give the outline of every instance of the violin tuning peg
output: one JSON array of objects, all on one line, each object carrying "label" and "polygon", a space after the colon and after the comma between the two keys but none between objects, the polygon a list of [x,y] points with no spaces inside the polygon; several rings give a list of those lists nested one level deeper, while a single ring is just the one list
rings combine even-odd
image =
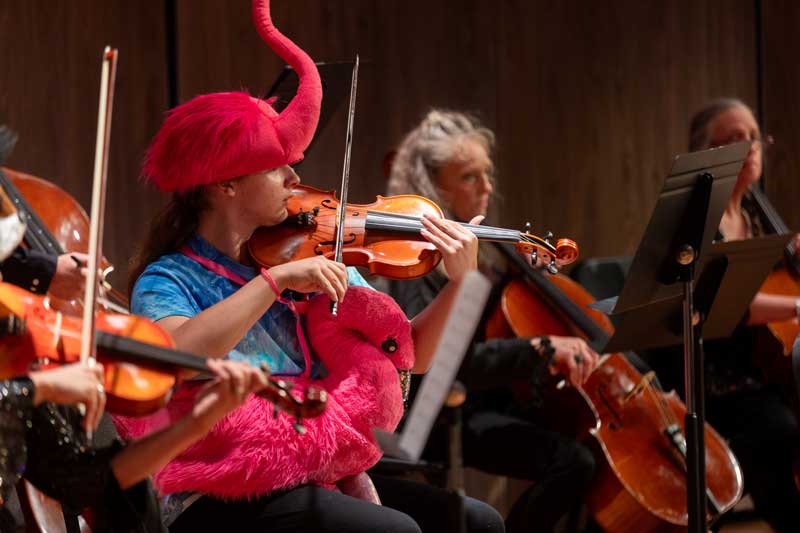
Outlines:
[{"label": "violin tuning peg", "polygon": [[538,261],[538,249],[534,247],[531,253],[531,264],[535,266],[537,266],[536,265]]},{"label": "violin tuning peg", "polygon": [[293,426],[297,434],[301,435],[305,435],[307,431],[306,429],[299,420],[296,420]]},{"label": "violin tuning peg", "polygon": [[547,269],[549,273],[554,275],[558,273],[558,268],[556,264],[555,259],[552,259],[549,264],[548,263]]},{"label": "violin tuning peg", "polygon": [[531,229],[531,224],[530,222],[526,222],[525,224],[525,228],[524,232],[527,233],[529,233]]},{"label": "violin tuning peg", "polygon": [[554,235],[553,234],[551,231],[547,231],[544,237],[545,242],[550,243],[550,239],[552,239]]}]

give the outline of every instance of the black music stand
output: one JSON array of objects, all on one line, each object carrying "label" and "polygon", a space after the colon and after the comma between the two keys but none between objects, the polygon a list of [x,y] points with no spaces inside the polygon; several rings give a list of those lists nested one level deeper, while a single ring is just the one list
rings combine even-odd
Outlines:
[{"label": "black music stand", "polygon": [[[696,266],[708,251],[741,167],[750,147],[748,141],[719,148],[677,156],[674,160],[671,173],[667,178],[614,308],[614,314],[629,313],[630,319],[620,323],[604,350],[613,352],[640,349],[652,345],[653,339],[664,338],[676,341],[682,337],[685,361],[687,413],[685,420],[687,448],[687,492],[688,532],[703,533],[706,527],[706,506],[704,426],[704,395],[702,338],[703,312],[695,321],[695,278]],[[713,309],[714,298],[722,287],[726,261],[706,261],[709,266],[703,270],[704,286],[700,311]],[[682,308],[682,322],[673,319],[676,310]],[[742,315],[734,316],[728,335]],[[646,328],[625,325],[646,322]]]},{"label": "black music stand", "polygon": [[[354,61],[349,61],[329,63],[321,62],[316,63],[322,83],[323,95],[319,120],[315,134],[306,152],[308,152],[326,128],[337,111],[349,98]],[[266,95],[267,98],[275,97],[277,99],[274,106],[278,112],[282,111],[296,94],[299,80],[292,66],[286,65],[273,83]]]}]

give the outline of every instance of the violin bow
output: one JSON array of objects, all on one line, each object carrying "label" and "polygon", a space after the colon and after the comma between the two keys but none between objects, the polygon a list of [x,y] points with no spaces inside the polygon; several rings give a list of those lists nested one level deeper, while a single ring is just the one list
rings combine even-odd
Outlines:
[{"label": "violin bow", "polygon": [[[351,87],[349,105],[344,159],[342,179],[337,210],[336,232],[334,242],[334,260],[338,262],[342,262],[342,254],[344,230],[346,218],[346,209],[349,181],[351,154],[357,87],[358,74],[360,61],[357,53],[352,73]],[[338,310],[338,302],[331,302],[330,310],[333,316],[337,316]]]},{"label": "violin bow", "polygon": [[98,117],[93,178],[92,200],[90,216],[89,250],[87,266],[88,271],[85,287],[80,360],[84,364],[93,364],[96,358],[95,316],[99,287],[98,273],[102,254],[103,216],[105,205],[108,159],[109,155],[109,143],[118,50],[107,46],[103,53],[98,112]]}]

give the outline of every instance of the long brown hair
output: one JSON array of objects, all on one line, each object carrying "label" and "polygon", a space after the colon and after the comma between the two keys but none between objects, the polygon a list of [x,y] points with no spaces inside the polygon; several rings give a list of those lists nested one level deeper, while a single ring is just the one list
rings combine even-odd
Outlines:
[{"label": "long brown hair", "polygon": [[200,186],[183,193],[175,193],[170,200],[164,207],[150,222],[147,234],[141,248],[131,262],[131,267],[128,282],[128,294],[131,295],[136,281],[148,265],[164,255],[175,251],[188,243],[197,231],[200,215],[208,206],[206,191],[205,187]]}]

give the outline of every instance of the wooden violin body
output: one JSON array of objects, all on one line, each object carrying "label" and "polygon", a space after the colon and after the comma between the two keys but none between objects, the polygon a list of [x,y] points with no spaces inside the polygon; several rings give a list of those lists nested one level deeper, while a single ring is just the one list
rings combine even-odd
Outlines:
[{"label": "wooden violin body", "polygon": [[[204,358],[174,350],[174,342],[168,334],[156,324],[140,316],[98,312],[96,322],[97,329],[98,357],[104,365],[108,411],[127,416],[140,416],[152,413],[165,405],[173,388],[178,370],[186,369],[204,372],[208,371]],[[0,281],[0,378],[25,374],[32,364],[41,366],[66,364],[78,362],[80,354],[81,319],[48,309],[48,298],[34,295],[12,285]],[[289,393],[290,386],[280,380],[269,378],[269,385],[259,393],[278,408],[299,419],[318,416],[325,410],[326,392],[312,387],[306,391],[305,401],[300,401]]]},{"label": "wooden violin body", "polygon": [[[608,532],[684,531],[688,523],[685,452],[680,452],[686,408],[674,392],[665,393],[653,386],[654,373],[643,376],[620,353],[604,356],[582,388],[552,386],[545,392],[544,411],[553,428],[585,442],[594,453],[598,466],[597,474],[585,501],[596,521]],[[557,274],[543,281],[550,284],[549,297],[555,290],[572,303],[562,308],[554,306],[546,296],[528,282],[516,278],[504,288],[501,304],[487,325],[487,336],[498,337],[514,336],[565,335],[590,336],[571,318],[577,308],[583,311],[583,319],[591,318],[595,325],[595,336],[614,331],[607,316],[585,306],[594,300],[582,287],[568,278]],[[706,423],[705,429],[707,481],[711,521],[729,509],[740,499],[743,488],[742,472],[735,457],[722,438]]]},{"label": "wooden violin body", "polygon": [[[427,215],[438,218],[443,216],[442,210],[433,202],[423,197],[414,195],[399,195],[387,197],[379,196],[372,204],[346,204],[346,213],[342,257],[344,263],[351,266],[364,266],[373,274],[396,279],[410,279],[422,276],[434,269],[441,259],[441,253],[418,233],[422,228],[420,217]],[[287,203],[288,219],[279,225],[259,228],[248,241],[250,255],[258,265],[267,267],[317,255],[333,256],[339,203],[333,192],[297,185]],[[568,239],[560,239],[554,246],[548,239],[517,231],[475,225],[461,224],[481,239],[514,243],[520,253],[530,254],[535,250],[547,254],[561,265],[569,264],[578,257],[577,245]]]},{"label": "wooden violin body", "polygon": [[[32,365],[44,366],[69,364],[80,361],[81,323],[80,318],[52,311],[47,298],[34,295],[10,284],[0,283],[0,314],[3,318],[3,335],[0,339],[0,351],[3,355],[0,376],[6,377],[26,374]],[[165,404],[175,383],[174,375],[147,369],[125,362],[111,361],[103,357],[102,347],[98,352],[105,369],[105,385],[109,411],[135,416],[154,412]],[[173,340],[156,324],[140,317],[129,315],[98,313],[97,326],[99,331],[127,337],[151,344],[174,349]]]}]

